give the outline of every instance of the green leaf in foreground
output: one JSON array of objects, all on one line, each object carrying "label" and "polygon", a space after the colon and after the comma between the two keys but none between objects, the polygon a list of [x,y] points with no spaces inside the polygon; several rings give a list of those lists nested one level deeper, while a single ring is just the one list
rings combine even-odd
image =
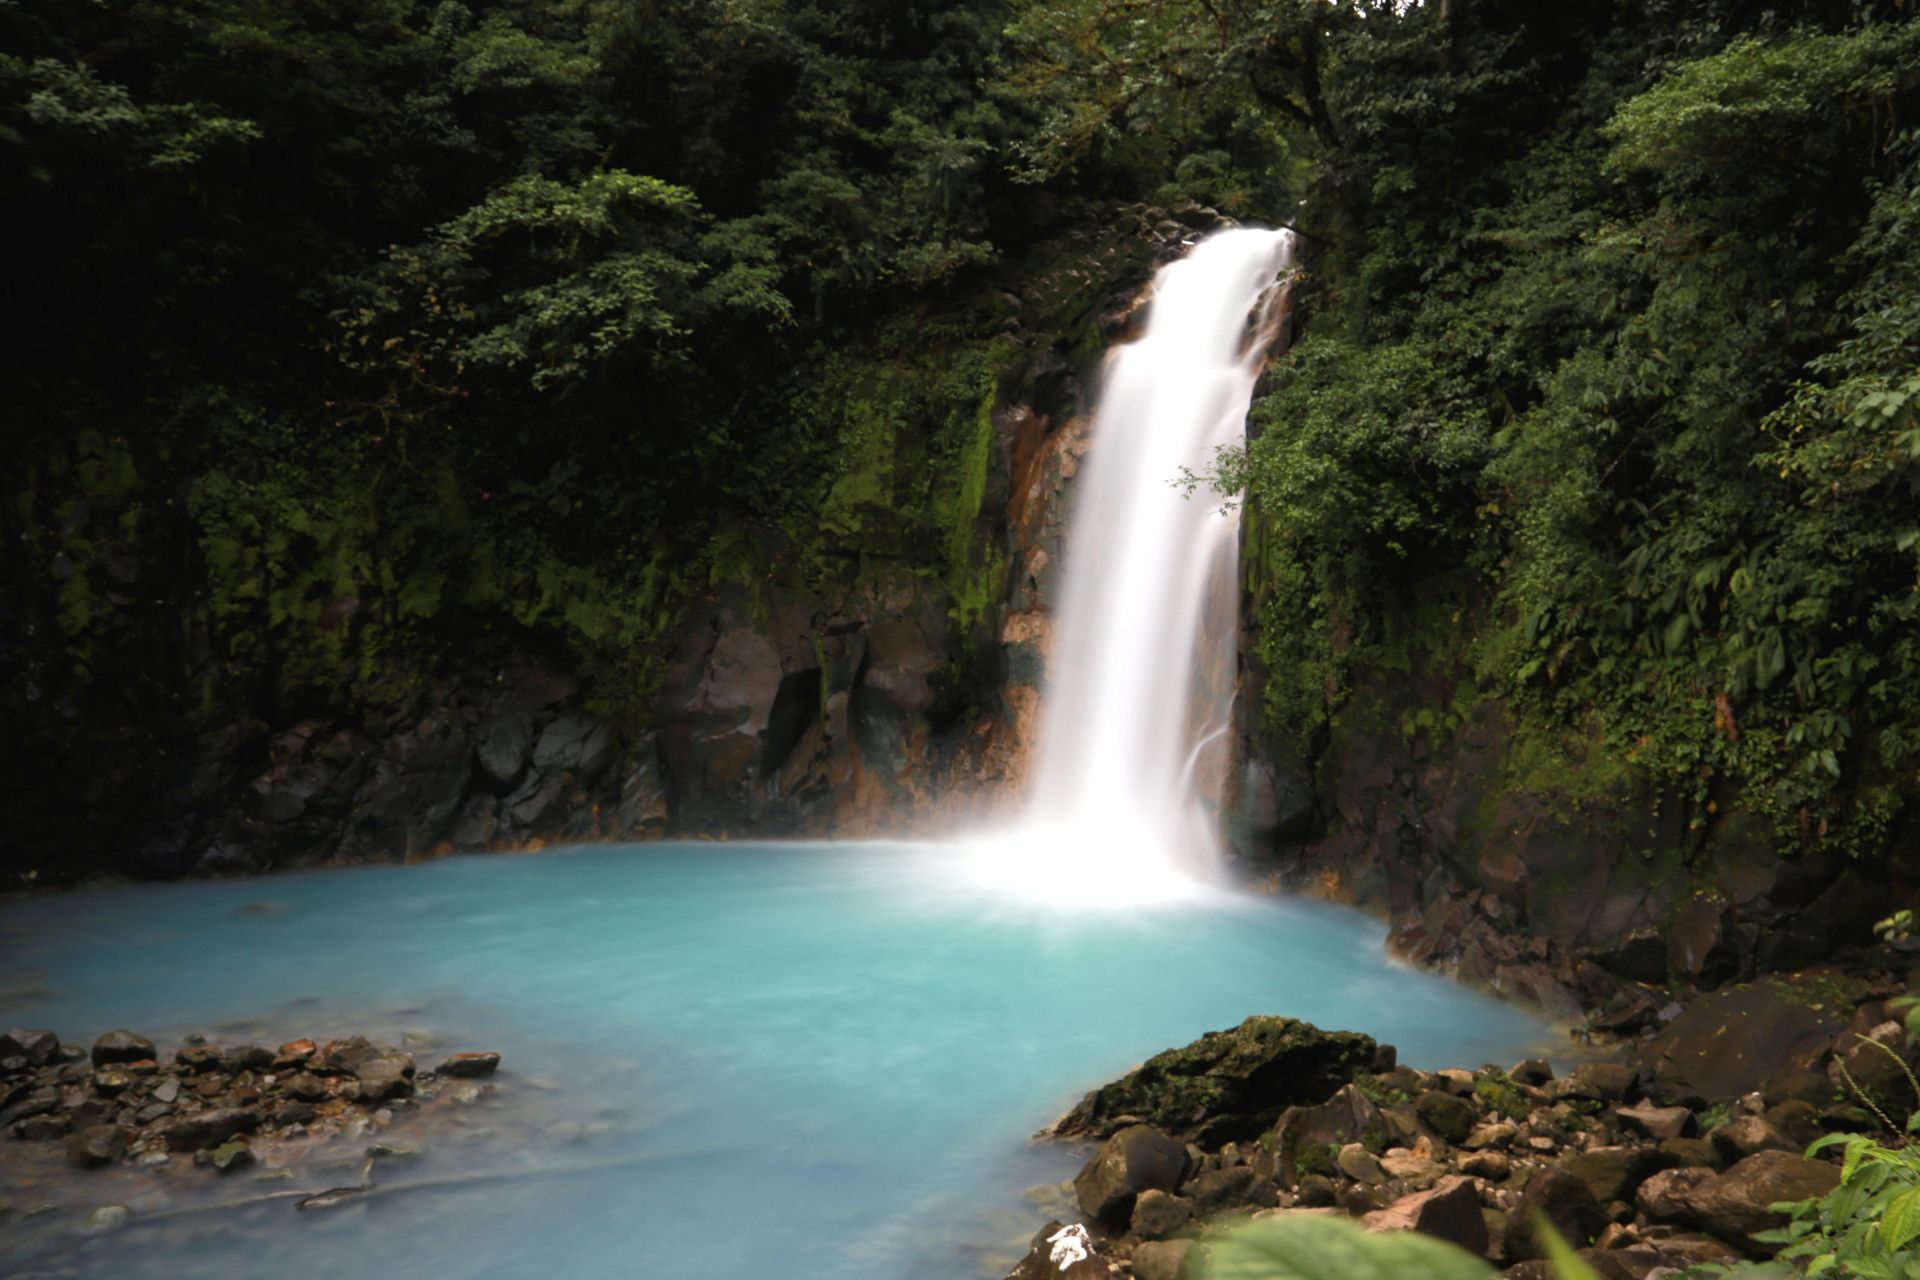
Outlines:
[{"label": "green leaf in foreground", "polygon": [[1409,1276],[1428,1280],[1486,1280],[1496,1274],[1488,1263],[1447,1242],[1410,1232],[1370,1234],[1346,1219],[1301,1216],[1254,1222],[1227,1235],[1213,1247],[1208,1275],[1214,1280],[1406,1280]]}]

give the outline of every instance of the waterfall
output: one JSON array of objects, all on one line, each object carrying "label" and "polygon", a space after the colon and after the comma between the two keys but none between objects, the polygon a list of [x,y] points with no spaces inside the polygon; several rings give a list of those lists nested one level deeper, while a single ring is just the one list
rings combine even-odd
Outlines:
[{"label": "waterfall", "polygon": [[1149,902],[1219,878],[1220,854],[1215,817],[1232,754],[1231,718],[1237,659],[1239,514],[1204,484],[1190,496],[1176,483],[1184,470],[1204,474],[1219,448],[1243,443],[1246,414],[1266,348],[1284,318],[1293,244],[1291,232],[1244,229],[1217,233],[1158,273],[1141,337],[1110,352],[1089,450],[1073,489],[1064,556],[1065,581],[1052,639],[1029,817],[987,860],[997,878],[1066,895]]}]

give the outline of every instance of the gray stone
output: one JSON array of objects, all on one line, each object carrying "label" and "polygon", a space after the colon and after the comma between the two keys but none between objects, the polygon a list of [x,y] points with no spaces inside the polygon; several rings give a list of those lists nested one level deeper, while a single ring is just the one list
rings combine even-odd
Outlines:
[{"label": "gray stone", "polygon": [[1150,1189],[1171,1192],[1177,1189],[1187,1166],[1187,1153],[1183,1144],[1148,1125],[1134,1125],[1113,1134],[1075,1178],[1076,1198],[1083,1212],[1091,1219],[1117,1224],[1127,1221],[1139,1193]]},{"label": "gray stone", "polygon": [[495,1052],[466,1052],[452,1055],[435,1069],[438,1075],[451,1078],[476,1078],[492,1075],[499,1065],[500,1055]]}]

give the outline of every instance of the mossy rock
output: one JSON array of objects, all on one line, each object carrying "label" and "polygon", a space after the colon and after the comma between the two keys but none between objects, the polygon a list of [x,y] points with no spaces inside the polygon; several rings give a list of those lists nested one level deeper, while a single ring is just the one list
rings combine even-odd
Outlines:
[{"label": "mossy rock", "polygon": [[1373,1067],[1377,1046],[1372,1038],[1359,1033],[1322,1030],[1305,1021],[1275,1016],[1254,1016],[1231,1030],[1210,1032],[1188,1046],[1164,1051],[1121,1079],[1093,1091],[1053,1127],[1056,1134],[1106,1137],[1128,1124],[1145,1122],[1206,1145],[1250,1139],[1268,1130],[1287,1107],[1316,1105]]}]

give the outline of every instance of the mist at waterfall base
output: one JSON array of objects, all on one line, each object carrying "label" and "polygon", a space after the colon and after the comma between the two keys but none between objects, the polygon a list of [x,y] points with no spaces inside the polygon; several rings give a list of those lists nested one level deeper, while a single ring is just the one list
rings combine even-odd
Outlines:
[{"label": "mist at waterfall base", "polygon": [[[157,1221],[145,1196],[166,1186],[172,1203],[351,1184],[358,1173],[275,1181],[119,1167],[86,1175],[83,1191],[137,1206],[127,1229],[71,1244],[80,1274],[128,1277],[399,1275],[865,1279],[996,1277],[1051,1211],[1022,1193],[1072,1176],[1087,1149],[1028,1138],[1090,1088],[1156,1051],[1265,1011],[1378,1034],[1418,1066],[1510,1062],[1537,1049],[1545,1028],[1512,1008],[1385,960],[1379,925],[1336,907],[1228,896],[1142,908],[1060,913],[972,883],[962,855],[945,846],[701,844],[609,847],[289,874],[257,880],[105,888],[0,904],[0,1025],[48,1026],[79,1043],[122,1025],[156,1037],[168,1052],[189,1031],[228,1045],[353,1034],[412,1045],[425,1068],[449,1051],[495,1048],[505,1056],[496,1088],[451,1134],[395,1126],[382,1137],[422,1154],[381,1168],[383,1188],[493,1171],[528,1176],[391,1195],[324,1212],[297,1212],[284,1200],[247,1212]],[[0,1231],[0,1274],[24,1238]]]},{"label": "mist at waterfall base", "polygon": [[1233,229],[1211,235],[1156,276],[1141,337],[1113,349],[1106,363],[1088,453],[1072,483],[1061,596],[1054,625],[1028,812],[1012,829],[978,833],[969,841],[976,876],[1016,891],[1068,903],[1160,902],[1206,892],[1223,880],[1215,814],[1231,759],[1239,616],[1238,507],[1202,482],[1189,491],[1179,480],[1205,474],[1220,450],[1243,443],[1248,408],[1266,350],[1284,320],[1294,236],[1285,230]]}]

